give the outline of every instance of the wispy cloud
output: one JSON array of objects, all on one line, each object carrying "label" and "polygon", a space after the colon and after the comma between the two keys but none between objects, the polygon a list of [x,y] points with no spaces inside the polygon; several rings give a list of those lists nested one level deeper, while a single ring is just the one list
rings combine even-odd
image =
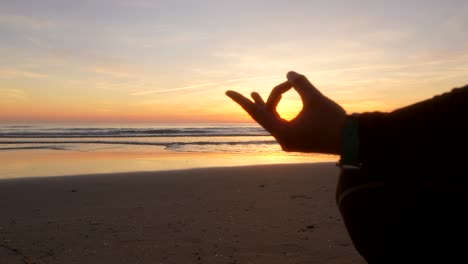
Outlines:
[{"label": "wispy cloud", "polygon": [[16,89],[0,89],[0,95],[2,99],[2,101],[11,101],[9,102],[21,101],[25,100],[27,97],[26,93],[22,90]]},{"label": "wispy cloud", "polygon": [[12,28],[21,29],[36,30],[49,29],[54,28],[57,24],[48,19],[42,18],[38,18],[29,16],[17,15],[0,15],[0,26],[4,26]]},{"label": "wispy cloud", "polygon": [[122,88],[134,87],[140,85],[142,85],[142,83],[138,84],[131,81],[121,81],[123,82],[112,81],[100,80],[102,81],[96,81],[95,84],[94,82],[95,88],[103,90],[110,90]]},{"label": "wispy cloud", "polygon": [[208,87],[216,86],[225,84],[243,82],[255,80],[276,79],[284,78],[284,76],[264,76],[260,77],[255,77],[241,78],[221,81],[217,82],[213,82],[195,85],[186,86],[173,88],[160,89],[156,90],[150,90],[138,92],[135,92],[131,94],[136,96],[141,95],[146,95],[158,93],[174,92],[175,91],[194,89]]},{"label": "wispy cloud", "polygon": [[24,39],[36,46],[39,47],[44,46],[43,42],[38,38],[33,37],[25,35],[24,34]]},{"label": "wispy cloud", "polygon": [[138,48],[153,48],[163,43],[172,44],[178,40],[172,40],[176,37],[173,36],[177,30],[175,30],[176,24],[152,24],[142,23],[140,24],[135,24],[127,25],[111,28],[109,29],[110,35],[112,39],[115,43],[119,43],[128,47]]},{"label": "wispy cloud", "polygon": [[129,65],[120,64],[106,65],[102,64],[104,65],[94,65],[89,67],[90,71],[95,73],[107,75],[114,77],[121,78],[135,77],[139,75],[140,74],[138,70],[133,67]]},{"label": "wispy cloud", "polygon": [[452,57],[440,59],[431,59],[413,63],[403,64],[385,64],[365,65],[353,67],[334,68],[330,69],[321,70],[306,72],[303,74],[310,74],[333,73],[337,73],[351,71],[357,71],[380,70],[402,70],[410,68],[415,68],[427,66],[435,66],[453,62],[460,62],[468,60],[468,55],[461,55],[457,57]]},{"label": "wispy cloud", "polygon": [[0,68],[0,78],[13,78],[17,77],[26,78],[42,78],[49,77],[45,74],[39,73],[26,70],[17,69],[11,68],[13,69],[4,69]]},{"label": "wispy cloud", "polygon": [[[395,74],[405,74],[407,69],[411,69],[417,73],[419,71],[423,71],[417,74],[418,77],[424,76],[428,71],[437,71],[429,68],[442,66],[445,64],[455,63],[459,64],[464,62],[468,62],[468,55],[455,55],[442,58],[437,58],[422,60],[418,62],[403,64],[371,64],[352,67],[331,68],[320,70],[301,72],[303,74],[313,76],[333,75],[334,76],[344,74],[348,72],[357,72],[362,73],[380,71],[389,71]],[[257,80],[272,80],[276,79],[280,80],[285,79],[285,75],[271,75],[265,76],[239,78],[220,81],[203,83],[172,88],[165,88],[142,91],[137,91],[130,94],[136,96],[148,95],[152,94],[174,92],[183,90],[200,89],[198,88],[212,87],[227,84],[247,82]],[[365,80],[369,82],[373,80]],[[382,79],[386,78],[378,77]]]}]

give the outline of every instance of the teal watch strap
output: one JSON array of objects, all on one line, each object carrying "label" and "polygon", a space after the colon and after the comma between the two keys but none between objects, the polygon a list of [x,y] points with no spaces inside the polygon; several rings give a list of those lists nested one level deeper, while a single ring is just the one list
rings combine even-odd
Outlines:
[{"label": "teal watch strap", "polygon": [[339,164],[340,167],[345,168],[343,167],[350,168],[359,168],[361,164],[359,160],[359,119],[358,121],[359,114],[353,114],[348,116],[347,116],[344,127],[343,131],[341,153],[341,158]]}]

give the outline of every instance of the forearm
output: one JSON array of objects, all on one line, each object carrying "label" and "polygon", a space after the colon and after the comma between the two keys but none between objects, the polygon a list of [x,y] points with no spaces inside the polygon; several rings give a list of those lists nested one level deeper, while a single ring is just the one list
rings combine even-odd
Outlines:
[{"label": "forearm", "polygon": [[[419,259],[424,255],[430,260],[437,256],[444,258],[460,251],[451,244],[444,242],[455,239],[466,222],[464,209],[467,202],[468,170],[465,159],[468,146],[467,118],[468,114],[468,85],[439,96],[397,110],[390,113],[364,113],[359,116],[359,159],[362,164],[361,169],[342,169],[337,188],[336,199],[348,231],[356,248],[369,263],[396,262],[409,255]],[[448,227],[438,232],[428,232],[435,224]]]},{"label": "forearm", "polygon": [[459,149],[466,150],[468,134],[466,120],[468,116],[468,85],[444,94],[389,113],[365,113],[361,114],[359,123],[360,127],[360,158],[363,164],[382,164],[390,161],[404,163],[419,163],[440,160],[456,159],[454,152]]}]

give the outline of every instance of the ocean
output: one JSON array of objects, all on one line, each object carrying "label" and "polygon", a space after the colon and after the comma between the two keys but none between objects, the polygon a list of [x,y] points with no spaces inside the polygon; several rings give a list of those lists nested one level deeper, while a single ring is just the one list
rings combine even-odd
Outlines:
[{"label": "ocean", "polygon": [[216,152],[227,153],[250,152],[276,152],[280,150],[274,139],[261,127],[250,124],[104,124],[85,124],[81,125],[71,124],[36,124],[32,125],[0,125],[0,151],[20,149],[46,149],[80,151],[91,151],[106,148],[137,148],[141,150],[143,147],[156,148],[162,151],[175,152]]},{"label": "ocean", "polygon": [[[269,133],[256,124],[0,124],[0,178],[78,174],[152,170],[179,169],[192,168],[299,162],[310,162],[337,159],[333,156],[308,153],[284,152]],[[122,166],[123,162],[129,166]]]}]

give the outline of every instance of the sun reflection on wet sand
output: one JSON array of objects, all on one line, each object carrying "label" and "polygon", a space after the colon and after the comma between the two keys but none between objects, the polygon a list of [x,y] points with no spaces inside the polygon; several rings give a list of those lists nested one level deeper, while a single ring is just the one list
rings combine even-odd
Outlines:
[{"label": "sun reflection on wet sand", "polygon": [[63,150],[44,150],[17,150],[5,151],[0,153],[0,165],[1,167],[0,178],[6,178],[72,175],[102,173],[128,172],[137,171],[150,171],[173,170],[206,167],[224,167],[250,165],[265,164],[296,163],[325,162],[333,162],[337,160],[337,156],[321,155],[295,155],[287,154],[283,155],[279,154],[267,155],[241,154],[199,153],[174,153],[151,151],[146,152],[126,151],[109,151],[83,152]]}]

